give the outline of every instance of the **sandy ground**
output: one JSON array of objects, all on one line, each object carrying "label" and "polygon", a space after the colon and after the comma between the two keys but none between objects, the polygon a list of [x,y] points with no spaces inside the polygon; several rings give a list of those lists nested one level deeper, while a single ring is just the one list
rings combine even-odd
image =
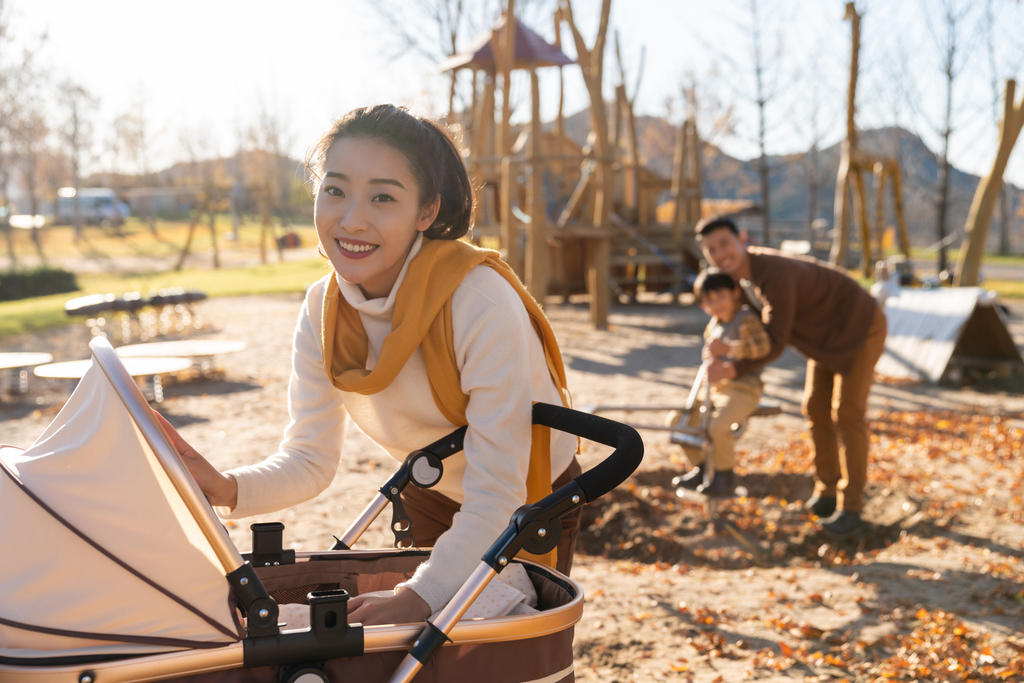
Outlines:
[{"label": "sandy ground", "polygon": [[[876,383],[869,405],[875,436],[867,516],[875,525],[869,538],[838,544],[820,535],[802,505],[811,485],[807,435],[798,409],[805,368],[799,355],[789,352],[764,373],[766,396],[782,402],[783,415],[754,419],[740,443],[740,470],[752,496],[723,506],[721,515],[740,536],[709,524],[700,505],[676,499],[668,480],[685,467],[682,454],[662,432],[642,431],[647,455],[631,481],[590,508],[573,577],[587,593],[586,613],[576,630],[577,681],[888,680],[1023,680],[1022,659],[1024,520],[1022,513],[1024,402],[1019,382],[967,389]],[[167,384],[161,410],[194,446],[222,468],[257,461],[274,450],[287,420],[286,397],[291,333],[300,305],[299,296],[219,298],[199,304],[204,337],[245,340],[245,351],[217,358],[218,373]],[[695,307],[640,304],[614,307],[607,332],[592,330],[583,305],[551,304],[548,310],[565,355],[575,404],[681,404],[695,374],[706,316]],[[288,545],[303,549],[327,548],[396,465],[360,432],[353,429],[335,482],[319,498],[257,521],[284,520]],[[55,415],[72,388],[68,382],[33,380],[28,395],[0,398],[0,443],[27,448]],[[61,361],[88,357],[84,325],[2,340],[0,350],[49,350]],[[386,520],[378,520],[361,541],[367,547],[389,546]],[[240,549],[249,550],[248,521],[227,526]],[[587,442],[581,459],[586,469],[604,456],[606,449]],[[1015,306],[1011,330],[1019,343],[1024,341],[1023,306]],[[661,422],[664,413],[619,413],[610,417]]]}]

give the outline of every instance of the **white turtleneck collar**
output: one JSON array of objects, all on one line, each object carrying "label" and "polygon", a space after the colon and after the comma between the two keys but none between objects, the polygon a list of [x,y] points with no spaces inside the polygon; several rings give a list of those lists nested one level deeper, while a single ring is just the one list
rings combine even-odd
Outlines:
[{"label": "white turtleneck collar", "polygon": [[420,251],[424,237],[422,232],[416,236],[395,283],[387,297],[367,299],[358,285],[346,282],[335,273],[339,286],[339,291],[346,300],[357,312],[376,317],[392,315],[397,294],[407,272],[411,261]]}]

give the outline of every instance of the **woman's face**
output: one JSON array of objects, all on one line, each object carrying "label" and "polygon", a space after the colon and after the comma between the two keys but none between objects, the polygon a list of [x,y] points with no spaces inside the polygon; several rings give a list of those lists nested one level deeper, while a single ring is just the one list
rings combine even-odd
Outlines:
[{"label": "woman's face", "polygon": [[321,182],[315,198],[314,220],[322,248],[342,280],[359,286],[368,299],[385,297],[390,293],[417,234],[431,226],[439,207],[439,197],[424,206],[420,206],[420,190],[405,156],[389,144],[374,139],[340,138],[331,145],[326,155]]}]

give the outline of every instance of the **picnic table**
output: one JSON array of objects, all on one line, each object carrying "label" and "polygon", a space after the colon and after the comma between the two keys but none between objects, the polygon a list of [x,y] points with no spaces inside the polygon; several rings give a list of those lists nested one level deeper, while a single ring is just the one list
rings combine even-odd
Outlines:
[{"label": "picnic table", "polygon": [[[148,358],[124,358],[123,362],[131,377],[141,377],[147,380],[146,394],[148,400],[157,403],[163,402],[163,395],[161,375],[178,372],[191,366],[192,362],[189,358],[159,357]],[[69,361],[40,365],[34,369],[34,374],[39,377],[54,379],[80,379],[93,363],[91,359]]]},{"label": "picnic table", "polygon": [[27,368],[50,363],[53,358],[52,354],[41,352],[5,352],[0,354],[0,371],[16,371],[18,378],[18,391],[23,394],[28,392],[28,375]]},{"label": "picnic table", "polygon": [[209,372],[213,364],[213,357],[242,351],[246,348],[246,342],[238,340],[208,339],[190,339],[173,341],[144,343],[121,346],[116,349],[117,355],[123,359],[158,357],[172,357],[199,360],[202,372],[205,374]]}]

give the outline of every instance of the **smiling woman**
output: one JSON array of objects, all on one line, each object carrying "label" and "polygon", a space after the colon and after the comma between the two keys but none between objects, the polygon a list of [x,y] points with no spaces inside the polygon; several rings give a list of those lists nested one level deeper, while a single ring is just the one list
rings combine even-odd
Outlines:
[{"label": "smiling woman", "polygon": [[[288,403],[291,419],[279,452],[260,463],[220,473],[168,428],[202,490],[224,515],[235,518],[278,510],[318,495],[335,477],[349,419],[397,460],[447,435],[456,427],[467,426],[463,453],[446,459],[443,477],[432,490],[409,487],[401,494],[418,545],[435,549],[413,577],[388,596],[358,596],[349,602],[350,621],[374,624],[420,621],[446,604],[522,502],[535,502],[578,474],[575,437],[532,425],[532,403],[565,404],[568,396],[562,359],[550,325],[531,296],[496,252],[479,249],[458,239],[469,231],[473,192],[459,152],[444,129],[401,108],[383,105],[354,111],[338,120],[312,148],[307,162],[315,183],[315,221],[321,249],[334,269],[309,289],[294,336],[293,367]],[[579,525],[579,514],[565,516],[556,552],[537,559],[569,573]]]},{"label": "smiling woman", "polygon": [[367,298],[385,297],[392,289],[416,236],[430,227],[438,213],[439,199],[421,205],[417,184],[403,154],[386,143],[371,139],[342,138],[332,144],[326,156],[324,177],[315,196],[315,223],[323,250],[341,279],[358,286]]}]

